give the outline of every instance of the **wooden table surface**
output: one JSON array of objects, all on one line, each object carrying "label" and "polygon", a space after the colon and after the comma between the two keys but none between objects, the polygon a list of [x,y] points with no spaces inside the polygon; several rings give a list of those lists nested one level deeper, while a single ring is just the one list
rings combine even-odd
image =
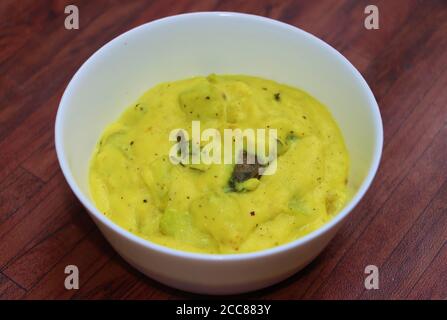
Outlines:
[{"label": "wooden table surface", "polygon": [[[144,276],[132,268],[111,249],[67,185],[59,168],[55,154],[53,130],[56,111],[63,91],[73,74],[88,57],[105,43],[126,30],[146,22],[173,14],[196,11],[238,11],[267,16],[295,25],[323,39],[341,52],[358,68],[372,88],[381,109],[385,133],[384,151],[381,166],[372,187],[326,250],[309,267],[276,286],[241,296],[245,298],[285,299],[429,299],[447,299],[447,0],[417,0],[231,1],[168,0],[164,1],[96,1],[2,0],[0,6],[0,299],[56,298],[60,299],[113,298],[162,299],[195,298],[199,296],[171,289]],[[64,286],[64,267],[71,264],[77,265],[80,272],[80,290],[66,290]],[[75,3],[80,12],[80,30],[65,30],[64,6]],[[380,290],[366,290],[364,286],[366,265],[378,265],[380,277]],[[380,30],[364,29],[365,8],[370,3],[379,7]]]}]

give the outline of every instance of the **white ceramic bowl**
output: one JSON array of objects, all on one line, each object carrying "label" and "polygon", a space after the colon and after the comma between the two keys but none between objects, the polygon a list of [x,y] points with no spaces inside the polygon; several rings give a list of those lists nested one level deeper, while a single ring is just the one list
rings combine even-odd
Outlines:
[{"label": "white ceramic bowl", "polygon": [[[382,150],[383,132],[380,113],[372,92],[358,71],[337,51],[319,39],[293,26],[259,16],[224,12],[205,12],[173,16],[142,25],[125,33],[109,42],[86,61],[74,76],[66,89],[59,106],[55,129],[56,149],[61,168],[72,190],[85,207],[106,238],[119,254],[133,266],[150,277],[170,286],[192,292],[211,294],[236,294],[262,288],[278,282],[292,275],[312,261],[332,239],[344,220],[366,192],[377,170]],[[341,128],[351,157],[350,183],[356,190],[355,196],[335,218],[323,227],[300,239],[271,249],[245,254],[215,255],[184,252],[161,246],[139,238],[110,221],[95,208],[88,191],[88,166],[94,147],[106,125],[113,121],[146,90],[161,82],[212,73],[255,75],[302,88],[327,105]]]}]

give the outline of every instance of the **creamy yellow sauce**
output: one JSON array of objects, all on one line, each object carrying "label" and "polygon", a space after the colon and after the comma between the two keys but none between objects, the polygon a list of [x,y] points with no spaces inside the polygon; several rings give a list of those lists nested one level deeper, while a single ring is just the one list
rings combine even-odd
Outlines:
[{"label": "creamy yellow sauce", "polygon": [[[89,178],[91,196],[99,210],[117,224],[133,233],[156,243],[181,250],[211,253],[235,253],[255,251],[276,246],[299,238],[322,226],[342,208],[347,200],[347,180],[349,160],[345,144],[337,125],[325,106],[303,91],[265,79],[239,75],[211,75],[160,84],[148,91],[117,120],[106,128],[96,148],[91,163]],[[276,173],[247,181],[244,188],[229,188],[235,168],[233,164],[211,164],[203,167],[191,165],[175,165],[169,159],[169,153],[174,143],[167,138],[173,129],[182,128],[189,132],[193,120],[200,120],[202,129],[215,128],[222,132],[226,128],[253,128],[276,129],[278,134],[278,153]]]}]

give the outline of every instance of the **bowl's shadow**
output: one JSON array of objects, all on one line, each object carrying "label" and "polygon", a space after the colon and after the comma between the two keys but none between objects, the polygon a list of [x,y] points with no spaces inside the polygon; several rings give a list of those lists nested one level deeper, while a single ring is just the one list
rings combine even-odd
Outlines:
[{"label": "bowl's shadow", "polygon": [[138,299],[168,299],[211,300],[239,300],[262,299],[282,299],[274,296],[280,291],[286,291],[293,286],[297,284],[301,279],[306,277],[324,258],[324,251],[307,266],[290,277],[274,285],[258,290],[241,294],[229,295],[207,295],[188,292],[173,288],[163,284],[145,275],[141,272],[134,268],[121,257],[117,254],[114,259],[116,260],[125,267],[127,271],[144,283],[159,292],[154,292],[151,295],[138,297]]}]

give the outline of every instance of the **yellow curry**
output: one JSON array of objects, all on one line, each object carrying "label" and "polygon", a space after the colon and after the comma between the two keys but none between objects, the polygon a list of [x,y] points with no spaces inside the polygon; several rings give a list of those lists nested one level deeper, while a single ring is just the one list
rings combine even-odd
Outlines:
[{"label": "yellow curry", "polygon": [[[347,180],[349,159],[342,136],[334,120],[323,104],[301,90],[261,78],[239,75],[211,75],[160,84],[148,91],[115,122],[107,127],[98,143],[91,162],[89,177],[90,191],[97,208],[118,225],[141,237],[162,245],[181,250],[210,253],[234,253],[249,252],[273,247],[296,239],[320,227],[337,214],[347,200]],[[250,128],[277,129],[277,143],[276,172],[270,175],[242,174],[240,170],[253,167],[259,168],[259,164],[250,165],[228,164],[174,164],[169,155],[174,143],[168,138],[173,129],[182,128],[190,132],[193,121],[200,121],[201,129],[214,128],[221,132],[227,128]]]}]

